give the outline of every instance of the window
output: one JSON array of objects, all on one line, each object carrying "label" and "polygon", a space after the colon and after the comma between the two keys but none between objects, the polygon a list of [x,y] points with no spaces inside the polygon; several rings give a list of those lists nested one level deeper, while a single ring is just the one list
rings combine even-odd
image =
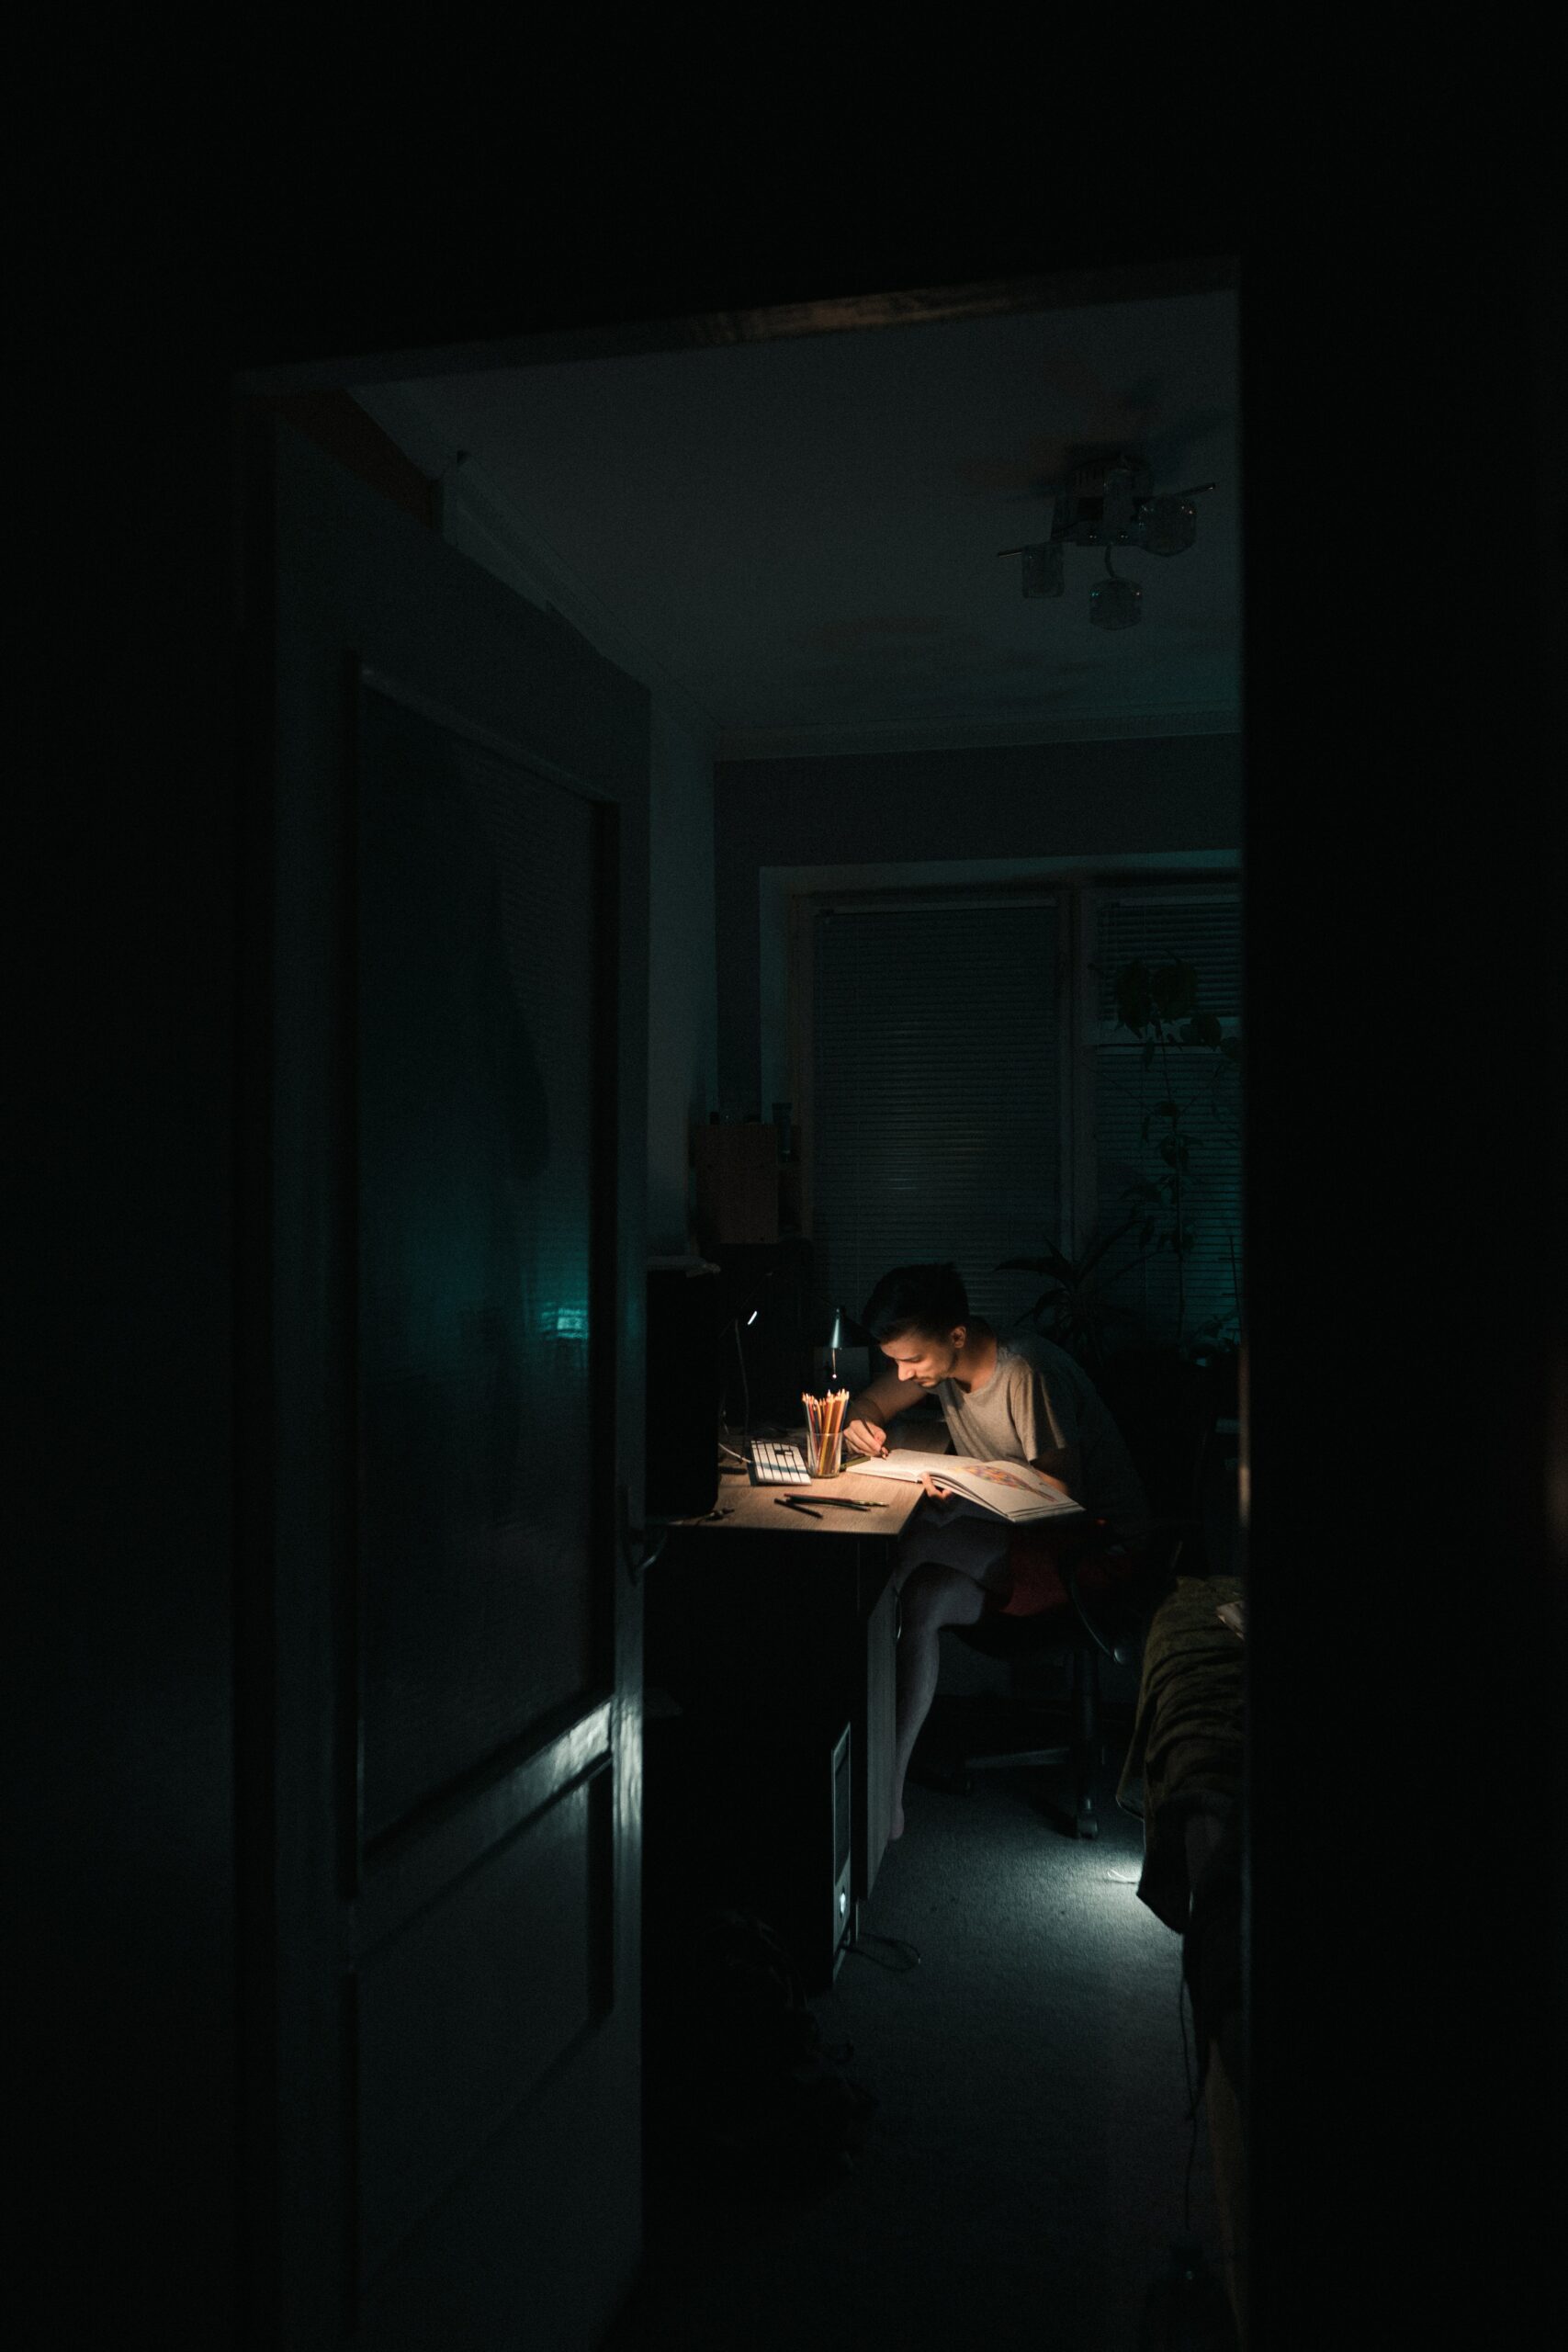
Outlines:
[{"label": "window", "polygon": [[996,1275],[999,1261],[1033,1250],[1060,1216],[1062,1131],[1060,935],[1055,900],[953,901],[934,895],[917,904],[819,906],[815,918],[812,965],[812,1187],[814,1257],[824,1304],[859,1311],[879,1274],[893,1263],[949,1257],[961,1267],[976,1310],[1002,1321],[1029,1301],[1028,1278]]},{"label": "window", "polygon": [[[1180,1047],[1152,1053],[1119,1024],[1114,975],[1129,962],[1190,964],[1197,972],[1197,1004],[1218,1017],[1222,1035],[1236,1036],[1240,1012],[1240,909],[1234,891],[1224,898],[1151,892],[1092,895],[1092,1086],[1097,1230],[1107,1233],[1132,1216],[1140,1221],[1106,1263],[1125,1266],[1113,1291],[1150,1339],[1192,1342],[1205,1336],[1235,1336],[1239,1308],[1241,1247],[1240,1098],[1238,1067],[1221,1051]],[[1167,1179],[1171,1169],[1160,1148],[1180,1134],[1189,1153],[1181,1176],[1181,1224],[1191,1246],[1177,1253],[1174,1204],[1127,1197]],[[1175,1122],[1158,1107],[1173,1101],[1181,1110]]]},{"label": "window", "polygon": [[[964,1274],[975,1309],[1004,1328],[1026,1310],[1042,1287],[1034,1274],[998,1272],[1000,1261],[1055,1245],[1070,1251],[1131,1220],[1133,1229],[1106,1262],[1118,1270],[1110,1294],[1128,1313],[1121,1336],[1190,1340],[1233,1310],[1241,1270],[1239,1106],[1236,1065],[1222,1054],[1179,1049],[1152,1059],[1117,1022],[1114,974],[1125,962],[1186,960],[1197,967],[1200,1003],[1234,1036],[1239,1020],[1239,900],[1235,885],[1106,887],[1077,879],[1048,893],[1004,889],[822,896],[799,902],[794,1006],[799,1069],[810,1078],[803,1122],[818,1315],[840,1306],[857,1315],[878,1275],[894,1263],[952,1258]],[[1193,1240],[1178,1263],[1168,1205],[1125,1196],[1168,1174],[1159,1148],[1171,1123],[1156,1106],[1176,1101],[1189,1145],[1181,1208]]]}]

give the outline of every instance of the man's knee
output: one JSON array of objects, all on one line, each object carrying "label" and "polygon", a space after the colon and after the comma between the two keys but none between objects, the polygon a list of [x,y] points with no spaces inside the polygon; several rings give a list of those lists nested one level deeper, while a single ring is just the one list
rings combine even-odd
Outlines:
[{"label": "man's knee", "polygon": [[900,1615],[905,1631],[916,1634],[936,1630],[948,1623],[971,1621],[983,1606],[983,1594],[974,1580],[952,1566],[931,1561],[915,1569],[904,1583],[900,1595]]}]

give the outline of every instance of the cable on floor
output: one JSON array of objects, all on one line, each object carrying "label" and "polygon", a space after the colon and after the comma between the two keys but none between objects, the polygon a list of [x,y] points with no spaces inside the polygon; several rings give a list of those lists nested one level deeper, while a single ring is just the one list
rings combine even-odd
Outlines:
[{"label": "cable on floor", "polygon": [[[921,1956],[917,1947],[906,1940],[863,1931],[859,1937],[846,1945],[846,1952],[856,1953],[894,1973],[906,1973],[921,1965]],[[884,1945],[899,1957],[886,1960],[865,1947],[873,1944]]]}]

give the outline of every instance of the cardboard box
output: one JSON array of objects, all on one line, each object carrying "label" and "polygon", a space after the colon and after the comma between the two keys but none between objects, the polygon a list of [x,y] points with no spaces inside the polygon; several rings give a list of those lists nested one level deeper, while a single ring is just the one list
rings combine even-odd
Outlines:
[{"label": "cardboard box", "polygon": [[750,1122],[703,1125],[693,1129],[693,1153],[696,1183],[696,1216],[699,1239],[705,1250],[734,1244],[774,1243],[779,1238],[779,1134],[773,1123]]}]

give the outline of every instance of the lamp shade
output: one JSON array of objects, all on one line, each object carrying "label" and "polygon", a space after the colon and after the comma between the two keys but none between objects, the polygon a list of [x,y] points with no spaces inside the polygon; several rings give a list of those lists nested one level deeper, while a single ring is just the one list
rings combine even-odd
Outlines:
[{"label": "lamp shade", "polygon": [[869,1332],[840,1306],[833,1309],[830,1316],[817,1327],[816,1344],[836,1351],[843,1348],[866,1347],[872,1344]]}]

